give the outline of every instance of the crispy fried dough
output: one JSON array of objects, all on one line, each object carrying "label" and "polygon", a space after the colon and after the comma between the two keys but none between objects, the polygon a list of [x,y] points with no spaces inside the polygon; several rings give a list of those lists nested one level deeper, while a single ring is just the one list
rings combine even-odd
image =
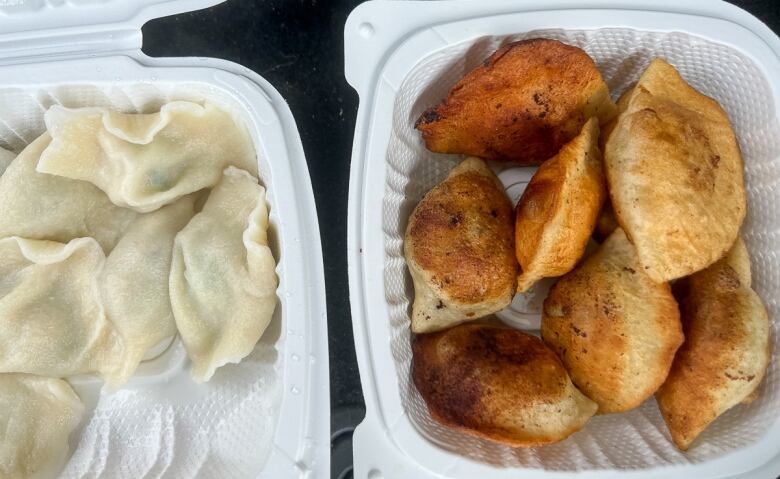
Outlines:
[{"label": "crispy fried dough", "polygon": [[496,51],[480,66],[471,71],[452,88],[443,102],[423,113],[414,126],[421,131],[427,148],[435,152],[467,154],[494,161],[513,162],[523,165],[536,165],[554,156],[563,145],[578,135],[585,122],[595,115],[603,124],[615,115],[615,106],[610,99],[608,89],[592,59],[581,49],[548,39],[531,39],[507,44]]},{"label": "crispy fried dough", "polygon": [[536,337],[513,329],[482,324],[466,324],[437,333],[418,335],[413,344],[412,379],[425,401],[433,418],[444,425],[462,430],[469,434],[516,447],[532,447],[560,441],[581,428],[596,411],[597,405],[575,388],[562,364],[555,354]]},{"label": "crispy fried dough", "polygon": [[687,84],[673,67],[661,59],[654,59],[631,93],[626,107],[608,138],[605,149],[605,166],[611,200],[618,221],[634,245],[644,270],[656,282],[668,281],[699,271],[721,258],[733,244],[746,213],[746,199],[743,177],[743,166],[738,144],[726,114],[716,101],[703,95]]},{"label": "crispy fried dough", "polygon": [[516,208],[515,236],[516,254],[522,271],[518,279],[518,291],[527,291],[538,279],[563,275],[571,270],[582,256],[596,224],[599,212],[607,194],[600,152],[597,145],[599,134],[598,121],[592,117],[577,137],[563,147],[557,155],[544,163],[534,175],[523,194]]},{"label": "crispy fried dough", "polygon": [[570,374],[573,382],[590,398],[599,404],[599,413],[622,412],[636,407],[653,394],[666,378],[676,352],[683,340],[678,308],[668,283],[656,283],[642,272],[634,249],[621,229],[617,229],[601,246],[599,250],[554,285],[544,302],[541,328],[542,338],[560,357]]},{"label": "crispy fried dough", "polygon": [[412,329],[414,333],[430,332],[493,313],[509,305],[515,292],[517,265],[514,253],[513,208],[498,180],[484,162],[474,157],[464,161],[452,170],[446,180],[429,191],[416,207],[409,220],[404,243],[405,256],[414,282],[415,296],[412,312]]},{"label": "crispy fried dough", "polygon": [[681,315],[686,340],[678,352],[668,377],[656,394],[658,404],[675,444],[684,452],[709,424],[726,411],[737,404],[753,401],[770,360],[769,326],[767,312],[760,298],[751,288],[750,260],[744,244],[739,237],[728,255],[711,266],[685,279],[685,292],[680,298]]}]

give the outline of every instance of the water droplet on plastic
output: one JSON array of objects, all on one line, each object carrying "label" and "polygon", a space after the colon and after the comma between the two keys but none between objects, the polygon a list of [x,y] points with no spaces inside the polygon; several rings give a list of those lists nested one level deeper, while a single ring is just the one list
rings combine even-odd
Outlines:
[{"label": "water droplet on plastic", "polygon": [[296,354],[292,354],[291,357],[292,360],[296,362],[300,360],[300,357]]},{"label": "water droplet on plastic", "polygon": [[293,395],[297,395],[300,394],[300,390],[295,386],[292,386],[290,390],[290,391]]}]

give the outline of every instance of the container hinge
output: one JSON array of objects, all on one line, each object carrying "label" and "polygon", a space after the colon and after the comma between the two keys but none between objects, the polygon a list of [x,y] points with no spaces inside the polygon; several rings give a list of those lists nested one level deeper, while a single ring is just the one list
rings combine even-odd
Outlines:
[{"label": "container hinge", "polygon": [[0,35],[0,65],[27,63],[44,59],[63,58],[74,56],[83,56],[86,52],[93,55],[132,50],[140,50],[142,43],[142,32],[138,29],[129,29],[119,30],[107,28],[106,30],[94,30],[86,32],[30,32],[15,34]]}]

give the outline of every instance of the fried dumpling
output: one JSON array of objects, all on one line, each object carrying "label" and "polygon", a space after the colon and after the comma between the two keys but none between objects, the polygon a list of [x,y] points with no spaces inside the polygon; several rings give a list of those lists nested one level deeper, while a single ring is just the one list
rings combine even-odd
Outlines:
[{"label": "fried dumpling", "polygon": [[116,379],[122,356],[121,342],[105,315],[99,299],[98,276],[105,261],[104,252],[93,238],[78,238],[66,244],[48,241],[32,240],[11,237],[0,240],[0,372],[19,372],[58,377],[97,372],[110,383]]},{"label": "fried dumpling", "polygon": [[247,130],[228,113],[209,103],[202,105],[193,102],[176,101],[163,105],[159,113],[145,114],[124,114],[101,108],[70,109],[54,105],[45,114],[46,126],[53,139],[42,155],[36,171],[90,182],[105,192],[114,204],[141,212],[152,211],[183,196],[215,185],[228,165],[240,167],[256,175],[256,159],[253,145]]},{"label": "fried dumpling", "polygon": [[565,145],[557,155],[544,163],[533,176],[516,207],[515,237],[516,253],[520,266],[517,289],[522,292],[527,290],[540,278],[560,276],[570,271],[582,256],[595,226],[600,209],[607,194],[598,144],[599,130],[597,119],[591,118],[577,137]]},{"label": "fried dumpling", "polygon": [[457,83],[439,105],[424,112],[414,126],[421,131],[427,148],[434,152],[472,155],[487,160],[514,162],[521,165],[537,165],[554,156],[563,145],[579,134],[586,121],[591,117],[597,117],[603,124],[615,115],[615,106],[610,99],[608,89],[593,61],[583,50],[554,40],[537,38],[507,44],[496,51],[481,65],[470,72]]},{"label": "fried dumpling", "polygon": [[680,305],[685,341],[676,356],[668,377],[656,394],[658,404],[675,444],[682,450],[686,450],[701,432],[715,419],[733,406],[754,399],[770,360],[769,324],[766,310],[760,298],[751,288],[750,260],[744,244],[739,237],[727,256],[709,267],[683,280]]},{"label": "fried dumpling", "polygon": [[727,115],[716,101],[703,95],[687,84],[673,67],[661,59],[654,59],[632,90],[625,110],[620,116],[605,146],[605,166],[611,200],[618,222],[636,248],[642,269],[656,282],[668,281],[688,275],[704,268],[721,258],[733,244],[746,213],[746,197],[743,178],[743,165],[738,144]]},{"label": "fried dumpling", "polygon": [[497,178],[484,162],[475,158],[468,158],[454,168],[446,179],[427,193],[411,214],[406,231],[404,246],[405,257],[414,283],[415,295],[412,311],[411,328],[414,333],[430,332],[494,313],[509,305],[515,292],[517,264],[514,254],[514,237],[512,205]]},{"label": "fried dumpling", "polygon": [[234,167],[229,167],[224,171],[222,179],[211,192],[203,208],[175,238],[169,286],[175,322],[193,365],[192,376],[197,382],[208,381],[218,368],[228,363],[236,363],[251,353],[259,339],[269,324],[276,304],[276,264],[268,244],[267,231],[269,224],[264,189],[250,173]]},{"label": "fried dumpling", "polygon": [[13,153],[0,147],[0,177],[4,173],[7,168],[15,158],[17,156]]},{"label": "fried dumpling", "polygon": [[664,381],[672,364],[673,358],[683,339],[677,304],[667,283],[656,283],[644,273],[637,259],[635,250],[619,227],[600,247],[596,252],[555,284],[544,301],[541,328],[542,339],[558,354],[578,388],[599,405],[599,413],[622,412],[636,407],[653,394]]},{"label": "fried dumpling", "polygon": [[418,335],[413,342],[412,378],[416,387],[421,394],[433,419],[449,427],[496,442],[516,447],[533,447],[560,441],[580,429],[597,410],[597,405],[575,388],[557,356],[535,336],[504,327],[473,323],[458,326],[440,332]]},{"label": "fried dumpling", "polygon": [[124,229],[138,215],[133,211],[115,206],[103,192],[89,183],[37,172],[36,167],[41,154],[50,141],[48,134],[44,134],[26,147],[0,178],[0,238],[15,236],[31,239],[58,241],[65,243],[78,237],[94,237],[106,252],[110,251],[119,239]]},{"label": "fried dumpling", "polygon": [[100,291],[106,315],[122,339],[124,355],[119,383],[132,375],[145,355],[150,349],[176,334],[176,328],[169,293],[169,285],[174,239],[176,235],[194,215],[195,195],[189,195],[152,213],[140,215],[129,225],[125,234],[107,258],[99,278]]},{"label": "fried dumpling", "polygon": [[4,479],[24,479],[57,476],[67,458],[69,436],[79,423],[83,412],[83,405],[68,383],[59,379],[23,374],[0,374],[0,447],[0,476]]}]

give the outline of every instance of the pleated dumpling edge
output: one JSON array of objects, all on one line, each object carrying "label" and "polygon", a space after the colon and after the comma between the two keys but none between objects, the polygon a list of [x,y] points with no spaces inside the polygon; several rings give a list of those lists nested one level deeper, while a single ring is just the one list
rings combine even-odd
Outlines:
[{"label": "pleated dumpling edge", "polygon": [[183,101],[173,101],[162,106],[158,113],[132,114],[114,112],[106,108],[96,107],[70,109],[55,104],[46,112],[44,119],[52,141],[41,156],[36,171],[90,182],[105,192],[114,204],[143,213],[153,211],[186,195],[216,185],[227,166],[236,166],[257,176],[257,164],[253,141],[246,127],[230,113],[208,102],[202,104]]},{"label": "pleated dumpling edge", "polygon": [[271,321],[277,300],[276,289],[278,281],[275,271],[276,263],[267,242],[268,212],[265,202],[265,190],[251,174],[234,167],[224,169],[223,178],[211,192],[203,208],[176,237],[169,286],[176,325],[192,363],[192,376],[198,382],[208,381],[217,369],[228,363],[237,363],[250,354]]}]

